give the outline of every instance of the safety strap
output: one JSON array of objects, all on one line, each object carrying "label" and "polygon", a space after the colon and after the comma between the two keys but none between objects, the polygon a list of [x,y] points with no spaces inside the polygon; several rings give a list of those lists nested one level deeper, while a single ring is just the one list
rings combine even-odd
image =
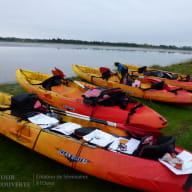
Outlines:
[{"label": "safety strap", "polygon": [[169,92],[172,92],[177,95],[177,93],[179,90],[183,90],[183,88],[177,88],[179,89],[169,90]]},{"label": "safety strap", "polygon": [[129,123],[130,119],[130,116],[134,114],[135,112],[136,114],[136,109],[137,109],[143,106],[144,104],[141,103],[132,108],[128,114],[128,117],[126,123]]},{"label": "safety strap", "polygon": [[4,111],[12,109],[10,108],[12,107],[8,107],[6,108],[0,107],[0,111]]},{"label": "safety strap", "polygon": [[184,185],[183,184],[183,189],[187,191],[189,191],[192,185],[192,174],[190,174],[187,179]]}]

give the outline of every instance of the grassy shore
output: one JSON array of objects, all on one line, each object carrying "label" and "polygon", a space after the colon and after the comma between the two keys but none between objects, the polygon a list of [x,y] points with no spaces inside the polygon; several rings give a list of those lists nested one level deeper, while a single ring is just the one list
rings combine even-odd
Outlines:
[{"label": "grassy shore", "polygon": [[[66,192],[84,192],[89,191],[93,192],[100,191],[111,192],[115,191],[128,192],[134,192],[138,191],[107,182],[84,174],[62,165],[53,161],[19,145],[20,144],[16,144],[3,136],[0,136],[1,143],[0,148],[1,152],[0,161],[0,165],[1,175],[14,175],[14,179],[10,182],[27,182],[31,186],[21,187],[1,187],[0,185],[0,190],[10,192],[14,191],[19,192],[25,191],[32,192],[50,192],[48,191],[55,192],[59,191]],[[149,106],[164,116],[169,122],[169,126],[163,129],[162,132],[166,135],[174,135],[176,138],[176,145],[189,150],[192,151],[192,112],[192,106],[187,106],[155,102],[139,99],[137,99],[141,102]],[[153,68],[157,68],[169,71],[179,72],[183,74],[188,74],[192,75],[192,62],[177,64],[166,67],[153,66]],[[13,84],[0,85],[0,91],[6,92],[12,94],[16,94],[25,92],[17,83]],[[41,180],[37,177],[41,175],[56,176],[62,176],[61,179],[54,179],[42,180],[42,183],[40,183]],[[8,181],[5,180],[1,180],[0,183],[4,183]],[[79,179],[74,179],[74,176],[80,176]]]},{"label": "grassy shore", "polygon": [[[192,145],[191,141],[192,137],[192,112],[191,114],[192,106],[177,105],[173,104],[159,103],[147,101],[145,101],[145,103],[157,111],[165,117],[169,122],[169,126],[163,130],[162,131],[163,133],[176,136],[177,140],[176,139],[176,144],[179,146],[189,150],[192,151]],[[192,60],[190,60],[190,61],[182,63],[175,64],[168,66],[157,66],[155,65],[150,67],[157,69],[178,73],[192,76]]]},{"label": "grassy shore", "polygon": [[183,74],[187,75],[191,75],[192,77],[192,60],[190,60],[187,62],[177,64],[173,64],[168,66],[164,66],[164,67],[156,65],[152,66],[152,68],[159,69],[172,72]]}]

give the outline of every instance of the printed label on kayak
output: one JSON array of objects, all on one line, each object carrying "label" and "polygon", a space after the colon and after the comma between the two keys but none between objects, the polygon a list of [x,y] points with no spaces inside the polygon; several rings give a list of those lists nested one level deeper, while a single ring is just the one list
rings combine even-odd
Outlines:
[{"label": "printed label on kayak", "polygon": [[76,109],[69,106],[65,105],[64,105],[62,106],[68,110],[76,111],[74,110]]},{"label": "printed label on kayak", "polygon": [[70,162],[80,162],[85,164],[89,162],[89,160],[79,157],[75,155],[73,155],[67,152],[57,148],[58,153],[62,155],[67,158]]}]

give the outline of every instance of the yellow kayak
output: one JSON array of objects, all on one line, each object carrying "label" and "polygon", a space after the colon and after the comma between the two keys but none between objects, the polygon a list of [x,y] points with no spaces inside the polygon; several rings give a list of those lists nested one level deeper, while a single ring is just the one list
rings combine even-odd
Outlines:
[{"label": "yellow kayak", "polygon": [[146,79],[151,78],[160,79],[171,85],[180,87],[187,90],[192,90],[192,77],[191,77],[188,75],[184,75],[177,73],[170,72],[157,69],[155,69],[145,66],[137,66],[128,64],[120,63],[128,67],[128,72],[135,75],[144,76]]},{"label": "yellow kayak", "polygon": [[[109,126],[101,127],[93,123],[81,119],[77,119],[66,116],[61,116],[62,121],[53,116],[47,115],[46,108],[41,100],[31,100],[36,95],[27,93],[14,96],[2,93],[0,93],[0,133],[12,140],[32,150],[41,154],[62,164],[96,177],[125,186],[142,190],[147,191],[169,192],[170,191],[184,192],[183,186],[186,185],[186,189],[191,192],[190,186],[186,182],[190,174],[180,175],[174,174],[156,159],[163,156],[168,152],[174,151],[180,154],[184,152],[190,153],[184,150],[174,146],[175,138],[168,136],[160,136],[156,138],[158,142],[152,144],[155,150],[154,153],[147,151],[151,148],[151,144],[143,148],[143,143],[148,141],[152,142],[154,138],[150,136],[144,138],[136,139],[125,135],[122,137],[103,131]],[[159,143],[161,139],[165,140]],[[20,105],[22,102],[22,108]]]},{"label": "yellow kayak", "polygon": [[143,78],[139,78],[138,76],[134,77],[133,83],[129,84],[126,84],[120,83],[120,79],[118,75],[118,73],[112,73],[110,77],[107,80],[102,77],[102,72],[101,74],[100,68],[95,68],[73,64],[72,67],[75,73],[83,79],[98,86],[101,86],[109,88],[120,88],[126,91],[128,95],[135,97],[162,102],[176,103],[181,104],[192,104],[192,93],[188,91],[178,87],[167,84],[162,81],[155,80],[153,79],[147,80]]}]

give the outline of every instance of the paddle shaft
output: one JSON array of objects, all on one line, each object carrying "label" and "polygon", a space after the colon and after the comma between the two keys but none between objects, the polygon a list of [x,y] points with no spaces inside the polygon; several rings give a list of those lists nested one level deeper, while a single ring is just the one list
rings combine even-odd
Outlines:
[{"label": "paddle shaft", "polygon": [[[71,79],[70,80],[80,87],[87,90],[90,88],[86,86],[75,80]],[[64,78],[64,80],[65,80],[65,79]]]},{"label": "paddle shaft", "polygon": [[76,113],[68,111],[63,110],[58,108],[56,108],[52,106],[50,108],[55,111],[60,112],[60,114],[66,115],[69,116],[76,118],[79,118],[85,120],[94,122],[99,123],[106,125],[113,126],[113,127],[117,127],[117,124],[113,122],[107,121],[100,119],[99,119],[92,117]]},{"label": "paddle shaft", "polygon": [[133,134],[135,133],[137,135],[158,135],[162,134],[157,131],[147,130],[146,130],[136,127],[113,122],[100,119],[99,119],[92,117],[80,114],[68,111],[63,110],[52,106],[50,106],[50,109],[54,111],[54,112],[59,114],[68,116],[85,120],[102,124],[118,128],[123,129],[123,130],[131,132]]}]

